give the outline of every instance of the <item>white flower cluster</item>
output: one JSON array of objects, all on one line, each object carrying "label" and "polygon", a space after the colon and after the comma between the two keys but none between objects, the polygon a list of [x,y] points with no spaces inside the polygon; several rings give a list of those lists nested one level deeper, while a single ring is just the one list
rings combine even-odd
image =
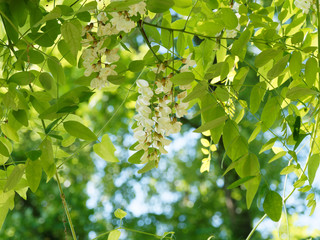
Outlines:
[{"label": "white flower cluster", "polygon": [[301,9],[304,14],[310,13],[309,12],[310,8],[312,5],[312,0],[295,0],[294,3],[294,4],[297,8]]},{"label": "white flower cluster", "polygon": [[[138,113],[133,117],[137,122],[137,126],[134,130],[134,137],[138,140],[138,144],[135,148],[135,150],[144,150],[144,153],[141,159],[141,163],[145,163],[149,161],[155,161],[157,166],[161,154],[166,154],[167,152],[164,147],[169,145],[171,141],[165,137],[180,132],[182,123],[177,120],[187,114],[188,103],[184,103],[183,100],[187,95],[187,89],[191,89],[191,85],[181,85],[176,91],[170,79],[173,75],[171,74],[167,77],[163,77],[155,81],[152,88],[146,80],[137,80],[139,96],[136,103],[136,109]],[[190,71],[190,67],[194,66],[197,63],[191,59],[191,53],[187,59],[183,59],[184,66],[180,70],[183,72]],[[166,68],[164,64],[160,64],[157,69],[152,69],[160,75]]]},{"label": "white flower cluster", "polygon": [[84,50],[82,55],[83,65],[86,69],[84,73],[85,76],[89,76],[94,72],[99,74],[91,81],[90,86],[93,88],[102,89],[108,82],[108,76],[113,75],[117,75],[117,73],[114,69],[116,68],[115,62],[119,61],[118,48],[108,49],[104,46],[105,42],[109,36],[119,34],[123,32],[128,34],[135,26],[135,22],[131,20],[131,17],[137,16],[146,12],[146,4],[143,0],[142,2],[129,6],[129,11],[117,12],[112,12],[108,15],[104,12],[100,12],[97,16],[98,23],[97,28],[97,32],[91,32],[94,26],[93,22],[83,28],[82,35],[84,38],[82,42],[83,47],[89,47]]}]

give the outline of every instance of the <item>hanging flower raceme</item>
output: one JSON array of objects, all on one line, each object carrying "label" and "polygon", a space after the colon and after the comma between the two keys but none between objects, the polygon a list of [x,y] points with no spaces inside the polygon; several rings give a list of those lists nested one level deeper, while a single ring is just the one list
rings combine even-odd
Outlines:
[{"label": "hanging flower raceme", "polygon": [[312,0],[295,0],[294,3],[294,4],[296,7],[301,9],[304,14],[310,13],[309,12],[309,11],[312,5]]},{"label": "hanging flower raceme", "polygon": [[[91,23],[84,27],[82,31],[83,40],[82,41],[82,45],[88,48],[83,51],[82,57],[85,70],[84,75],[88,77],[93,73],[97,73],[97,76],[92,79],[90,85],[91,87],[100,89],[104,87],[109,83],[108,76],[113,75],[117,75],[117,72],[113,69],[117,68],[115,63],[121,58],[118,54],[118,48],[114,48],[114,44],[111,44],[111,49],[106,48],[108,47],[108,37],[129,33],[137,24],[131,19],[146,13],[146,3],[143,1],[136,4],[134,4],[128,7],[128,11],[112,12],[107,13],[101,10],[97,15],[97,23]],[[96,32],[92,31],[96,29]]]},{"label": "hanging flower raceme", "polygon": [[[141,163],[149,163],[155,160],[155,166],[157,166],[161,155],[167,153],[166,147],[172,142],[166,137],[180,132],[182,124],[178,119],[184,117],[187,113],[188,103],[183,102],[187,95],[187,90],[192,87],[190,84],[186,85],[175,86],[170,79],[174,76],[171,72],[167,77],[163,77],[163,76],[167,69],[165,64],[161,63],[157,67],[152,69],[156,74],[156,80],[151,84],[145,80],[137,80],[138,90],[139,94],[136,104],[137,115],[133,118],[137,121],[137,127],[133,128],[134,136],[139,143],[135,146],[135,150],[144,150],[143,154],[141,158]],[[182,60],[183,65],[180,70],[180,72],[186,72],[191,71],[192,67],[197,63],[191,59],[192,55],[191,53],[187,58]]]}]

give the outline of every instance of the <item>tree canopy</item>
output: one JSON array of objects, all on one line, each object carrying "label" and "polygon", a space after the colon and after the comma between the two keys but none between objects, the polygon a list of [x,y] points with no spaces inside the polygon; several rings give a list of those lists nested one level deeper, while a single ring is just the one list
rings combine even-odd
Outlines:
[{"label": "tree canopy", "polygon": [[[317,237],[320,229],[305,234],[304,228],[293,229],[296,213],[307,212],[311,215],[316,211],[316,201],[319,191],[315,180],[320,161],[319,97],[320,85],[320,38],[318,28],[320,20],[319,1],[303,0],[252,1],[240,0],[98,0],[2,0],[0,4],[1,27],[0,36],[0,115],[1,119],[0,154],[0,236],[10,239],[128,239],[185,239],[251,239],[266,239],[272,237],[272,231],[264,234],[256,230],[267,219],[280,224],[273,238],[296,238]],[[303,200],[303,204],[288,205],[288,200],[294,196]],[[143,206],[136,198],[144,195]]]}]

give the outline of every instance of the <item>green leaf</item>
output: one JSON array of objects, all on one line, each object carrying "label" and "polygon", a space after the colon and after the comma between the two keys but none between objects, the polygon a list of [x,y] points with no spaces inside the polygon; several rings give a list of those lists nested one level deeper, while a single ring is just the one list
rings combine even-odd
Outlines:
[{"label": "green leaf", "polygon": [[187,96],[184,100],[183,98],[183,102],[188,102],[197,98],[200,98],[204,96],[204,94],[207,90],[208,85],[205,81],[205,83],[200,82],[202,83],[198,83]]},{"label": "green leaf", "polygon": [[308,186],[305,186],[302,188],[297,191],[303,192],[307,192],[310,191],[312,187],[310,185],[306,185]]},{"label": "green leaf", "polygon": [[36,23],[33,27],[37,27],[37,26],[41,25],[47,21],[59,18],[61,16],[61,12],[62,13],[60,8],[59,7],[55,7],[52,11],[43,17],[40,21]]},{"label": "green leaf", "polygon": [[81,7],[80,8],[77,12],[77,13],[86,12],[84,11],[95,10],[97,7],[97,2],[95,1],[91,1],[93,2],[90,2]]},{"label": "green leaf", "polygon": [[249,41],[252,34],[252,31],[250,27],[243,32],[241,34],[239,38],[240,39],[235,40],[233,44],[231,49],[231,53],[236,55],[239,56],[240,60],[243,60],[245,57],[247,48],[246,46]]},{"label": "green leaf", "polygon": [[255,65],[258,69],[259,68],[265,65],[270,61],[276,57],[281,51],[278,49],[268,48],[270,49],[267,49],[258,54],[258,55],[255,59]]},{"label": "green leaf", "polygon": [[16,142],[19,142],[19,137],[16,130],[13,129],[12,126],[11,127],[8,123],[6,124],[2,124],[1,126],[1,130],[5,136],[6,136],[12,140]]},{"label": "green leaf", "polygon": [[32,192],[36,192],[36,190],[37,190],[41,180],[42,172],[41,161],[39,160],[34,161],[28,160],[26,164],[26,177],[30,188]]},{"label": "green leaf", "polygon": [[296,86],[298,87],[294,87],[288,90],[286,94],[286,97],[290,99],[290,100],[294,100],[298,99],[307,95],[317,95],[318,93],[318,92],[305,87]]},{"label": "green leaf", "polygon": [[63,85],[65,82],[65,76],[64,71],[59,60],[55,57],[49,57],[47,60],[47,64],[49,68],[50,72],[55,80],[59,83]]},{"label": "green leaf", "polygon": [[108,240],[118,240],[120,238],[121,234],[122,233],[118,230],[113,230],[109,233],[108,238]]},{"label": "green leaf", "polygon": [[282,175],[286,175],[292,173],[296,168],[296,166],[294,165],[290,165],[286,167],[279,173]]},{"label": "green leaf", "polygon": [[227,187],[227,189],[232,189],[241,185],[242,184],[243,184],[248,181],[251,180],[251,179],[257,177],[255,176],[247,176],[245,177],[240,179],[234,182]]},{"label": "green leaf", "polygon": [[288,153],[286,151],[282,151],[278,153],[269,160],[268,163],[270,163],[286,155]]},{"label": "green leaf", "polygon": [[14,111],[13,109],[12,113],[14,117],[18,122],[27,127],[28,127],[28,118],[27,114],[25,110],[19,109],[21,110]]},{"label": "green leaf", "polygon": [[177,40],[177,52],[181,55],[179,56],[183,56],[184,53],[187,46],[184,34],[185,33],[179,32]]},{"label": "green leaf", "polygon": [[192,0],[173,0],[174,2],[174,6],[181,8],[187,8],[191,6],[192,6]]},{"label": "green leaf", "polygon": [[231,8],[221,8],[219,11],[219,16],[221,16],[221,18],[224,24],[226,29],[235,29],[238,25],[238,19],[235,14]]},{"label": "green leaf", "polygon": [[282,211],[282,199],[280,195],[277,192],[273,191],[269,191],[266,196],[263,204],[263,208],[265,212],[270,218],[272,220],[276,222],[277,222],[280,220]]},{"label": "green leaf", "polygon": [[7,191],[13,190],[20,181],[24,173],[25,167],[25,165],[23,164],[19,164],[17,165],[16,165],[9,176],[7,181],[5,185],[4,186],[4,192],[9,192]]},{"label": "green leaf", "polygon": [[318,69],[318,64],[316,59],[311,57],[310,57],[306,63],[305,72],[306,82],[308,87],[312,87],[315,81],[316,81]]},{"label": "green leaf", "polygon": [[194,132],[199,133],[205,132],[205,131],[209,130],[222,126],[228,118],[228,116],[223,116],[221,117],[220,117],[211,121],[205,123],[201,126],[195,130],[194,131]]},{"label": "green leaf", "polygon": [[58,44],[58,49],[59,51],[65,60],[66,59],[71,65],[76,66],[77,64],[77,60],[75,56],[76,55],[73,55],[65,40],[60,40]]},{"label": "green leaf", "polygon": [[144,69],[145,65],[144,61],[142,60],[138,60],[130,62],[128,69],[133,72],[140,72]]},{"label": "green leaf", "polygon": [[63,123],[63,125],[66,131],[71,135],[78,138],[89,141],[95,141],[97,140],[97,136],[88,128],[82,124],[76,121],[67,121]]},{"label": "green leaf", "polygon": [[299,74],[302,66],[302,56],[300,51],[294,51],[292,54],[289,64],[289,68],[292,75],[297,74]]},{"label": "green leaf", "polygon": [[181,85],[185,85],[189,84],[193,82],[195,78],[194,74],[190,72],[183,72],[178,74],[177,74],[170,79],[174,84]]},{"label": "green leaf", "polygon": [[138,171],[139,174],[141,174],[149,171],[153,169],[154,167],[155,169],[155,161],[149,161],[143,168]]},{"label": "green leaf", "polygon": [[260,132],[261,130],[261,123],[259,122],[254,130],[248,140],[248,144],[249,143],[255,139]]},{"label": "green leaf", "polygon": [[126,212],[121,209],[118,208],[114,213],[115,217],[116,217],[120,219],[124,218],[127,214]]},{"label": "green leaf", "polygon": [[[0,137],[0,154],[6,157],[9,157],[12,150],[12,147],[10,142],[5,138],[4,137]],[[8,148],[11,147],[11,149]]]},{"label": "green leaf", "polygon": [[301,31],[300,31],[296,33],[292,36],[291,41],[292,44],[295,44],[303,42],[304,37],[304,33]]},{"label": "green leaf", "polygon": [[82,28],[81,23],[76,19],[72,19],[72,20],[64,22],[62,26],[61,27],[61,33],[63,37],[70,49],[70,51],[73,55],[73,56],[77,57],[77,54],[80,49],[81,45],[80,43],[82,38],[81,39]]},{"label": "green leaf", "polygon": [[128,162],[132,163],[133,164],[140,164],[141,162],[140,160],[144,153],[144,150],[141,150],[135,153],[129,157]]},{"label": "green leaf", "polygon": [[41,156],[42,152],[41,150],[31,150],[33,151],[26,152],[26,156],[33,161],[37,160],[40,156]]},{"label": "green leaf", "polygon": [[8,80],[8,82],[13,82],[19,85],[27,85],[31,83],[32,83],[35,78],[34,74],[30,72],[20,72],[13,74]]},{"label": "green leaf", "polygon": [[119,160],[115,157],[114,153],[116,150],[112,142],[107,134],[105,134],[102,138],[100,143],[95,144],[93,147],[94,152],[103,159],[109,162],[119,162]]},{"label": "green leaf", "polygon": [[272,148],[277,139],[276,137],[269,140],[269,141],[262,146],[260,151],[259,154],[260,154]]},{"label": "green leaf", "polygon": [[125,0],[123,1],[114,1],[112,2],[106,7],[105,11],[110,12],[116,12],[129,10],[129,6],[130,6],[137,3],[141,2],[141,0]]},{"label": "green leaf", "polygon": [[249,71],[249,67],[242,67],[237,73],[234,78],[233,81],[233,88],[235,91],[239,91],[242,86]]},{"label": "green leaf", "polygon": [[42,153],[40,159],[42,167],[45,172],[47,176],[47,182],[53,177],[56,172],[56,166],[54,160],[53,149],[51,140],[47,137],[42,141],[42,142],[40,145],[40,149]]},{"label": "green leaf", "polygon": [[160,35],[162,46],[168,49],[172,46],[172,40],[171,42],[172,36],[171,38],[171,33],[170,31],[165,29],[166,28],[171,28],[171,15],[168,17],[167,13],[163,18],[161,22],[161,26],[163,27],[161,30],[161,35]]},{"label": "green leaf", "polygon": [[4,137],[0,137],[0,140],[4,146],[7,150],[9,155],[12,153],[13,148],[12,144],[9,139],[8,139]]},{"label": "green leaf", "polygon": [[147,9],[152,12],[157,13],[162,13],[168,10],[175,5],[173,0],[162,0],[160,5],[158,0],[147,0],[146,5],[147,3]]},{"label": "green leaf", "polygon": [[50,74],[46,72],[44,72],[39,75],[39,80],[41,84],[46,91],[55,90],[56,90],[56,89],[55,85],[54,80]]},{"label": "green leaf", "polygon": [[214,36],[222,31],[224,27],[220,24],[215,23],[217,22],[202,21],[198,21],[197,24],[193,30],[194,32],[202,34],[208,36]]},{"label": "green leaf", "polygon": [[320,155],[318,154],[314,154],[316,155],[312,155],[309,160],[308,167],[308,175],[310,184],[312,184],[315,178],[315,176],[319,167],[320,161]]},{"label": "green leaf", "polygon": [[117,75],[109,75],[108,77],[108,81],[113,84],[116,85],[120,85],[124,82],[126,78],[125,76]]},{"label": "green leaf", "polygon": [[269,98],[266,104],[263,109],[261,116],[261,118],[263,130],[268,129],[272,126],[278,117],[280,110],[281,109],[277,97],[271,97],[273,98]]},{"label": "green leaf", "polygon": [[273,66],[268,72],[267,75],[268,78],[272,80],[273,79],[277,77],[283,72],[285,68],[288,63],[290,56],[290,54],[288,54],[283,57],[276,63]]},{"label": "green leaf", "polygon": [[299,140],[299,136],[301,124],[301,117],[299,116],[297,116],[293,127],[293,138],[296,142],[297,141]]},{"label": "green leaf", "polygon": [[32,49],[24,49],[16,52],[16,56],[17,55],[19,59],[21,59],[26,62],[34,64],[39,64],[43,62],[44,61],[44,57],[42,53],[38,51],[36,51]]}]

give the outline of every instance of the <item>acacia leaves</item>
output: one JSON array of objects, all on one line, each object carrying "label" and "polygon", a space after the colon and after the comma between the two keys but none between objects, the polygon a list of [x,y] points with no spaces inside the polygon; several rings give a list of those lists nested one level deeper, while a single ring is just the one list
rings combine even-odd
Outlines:
[{"label": "acacia leaves", "polygon": [[97,140],[97,138],[95,134],[88,128],[82,124],[76,121],[67,121],[63,123],[63,125],[66,131],[71,135],[77,138],[78,138],[89,141],[93,141]]},{"label": "acacia leaves", "polygon": [[107,134],[105,134],[102,138],[100,143],[95,144],[93,147],[94,152],[103,159],[107,161],[108,162],[119,162],[119,160],[115,157],[114,153],[116,150],[112,142]]},{"label": "acacia leaves", "polygon": [[80,49],[81,35],[83,34],[81,33],[82,29],[81,23],[77,19],[73,19],[64,23],[61,27],[61,33],[64,38],[65,41],[70,50],[70,51],[75,58],[77,57],[77,53]]},{"label": "acacia leaves", "polygon": [[266,196],[263,204],[263,208],[265,212],[270,218],[272,220],[276,222],[277,222],[280,220],[282,211],[282,199],[280,195],[277,192],[273,191],[269,191]]}]

